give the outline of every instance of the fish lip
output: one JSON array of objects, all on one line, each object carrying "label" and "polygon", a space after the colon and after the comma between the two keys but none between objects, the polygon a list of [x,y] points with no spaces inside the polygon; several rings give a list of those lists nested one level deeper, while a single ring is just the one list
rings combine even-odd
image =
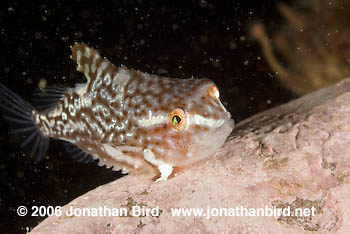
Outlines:
[{"label": "fish lip", "polygon": [[229,125],[233,125],[231,127],[233,128],[235,124],[235,123],[234,119],[230,118],[229,121],[231,124]]},{"label": "fish lip", "polygon": [[223,122],[217,129],[224,127],[228,128],[233,129],[234,125],[235,125],[235,121],[231,118],[226,118],[228,119],[223,119],[222,118]]},{"label": "fish lip", "polygon": [[225,109],[224,109],[226,114],[227,115],[225,115],[217,121],[224,121],[222,122],[224,123],[220,124],[219,128],[220,127],[226,123],[227,123],[232,129],[235,124],[235,122],[233,118],[231,118],[232,116],[230,112]]},{"label": "fish lip", "polygon": [[219,127],[215,128],[215,130],[213,131],[218,132],[223,131],[225,132],[229,130],[230,130],[230,134],[228,135],[230,135],[234,127],[235,123],[235,121],[231,118],[226,118],[221,120],[223,120],[223,122]]},{"label": "fish lip", "polygon": [[219,121],[218,119],[213,127],[216,128],[220,128],[225,122],[225,120],[223,119],[219,119]]}]

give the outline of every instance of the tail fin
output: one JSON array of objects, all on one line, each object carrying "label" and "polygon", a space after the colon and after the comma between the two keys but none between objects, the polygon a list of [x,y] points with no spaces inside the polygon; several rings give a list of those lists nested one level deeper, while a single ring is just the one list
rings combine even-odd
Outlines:
[{"label": "tail fin", "polygon": [[34,107],[22,99],[16,94],[9,90],[4,85],[0,84],[0,110],[2,114],[3,119],[8,123],[11,133],[17,133],[21,136],[22,142],[20,146],[29,153],[29,156],[39,162],[45,155],[49,145],[49,138],[42,135],[39,131],[33,120],[33,115]]}]

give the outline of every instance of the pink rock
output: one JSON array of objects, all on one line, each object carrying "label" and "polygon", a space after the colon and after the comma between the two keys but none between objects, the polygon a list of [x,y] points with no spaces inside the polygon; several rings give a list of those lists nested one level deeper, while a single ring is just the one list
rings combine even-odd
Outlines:
[{"label": "pink rock", "polygon": [[[62,208],[63,215],[48,217],[29,233],[187,233],[311,233],[307,231],[318,231],[312,233],[350,233],[350,78],[335,85],[308,95],[289,103],[254,116],[238,124],[224,146],[213,156],[186,169],[177,176],[167,181],[157,183],[137,177],[127,176],[108,184],[99,187],[74,200]],[[292,212],[298,208],[314,210],[315,216],[299,217],[282,215],[276,216],[233,216],[233,209],[246,208],[251,212],[258,208],[264,209],[266,207],[289,208]],[[68,216],[65,212],[69,207],[82,208],[103,208],[119,210],[125,209],[130,212],[127,217],[95,216]],[[212,212],[222,212],[221,216],[197,216],[193,214],[189,216],[173,216],[171,211],[175,208],[202,208],[205,215],[209,206]],[[144,206],[150,209],[160,207],[158,215],[154,209],[153,217],[150,213],[141,217],[131,216],[130,211],[133,206]]]}]

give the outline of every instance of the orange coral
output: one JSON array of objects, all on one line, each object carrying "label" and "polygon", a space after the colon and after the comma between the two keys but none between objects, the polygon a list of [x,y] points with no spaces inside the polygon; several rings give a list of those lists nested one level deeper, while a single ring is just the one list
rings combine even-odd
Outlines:
[{"label": "orange coral", "polygon": [[[252,26],[250,30],[252,36],[257,39],[263,51],[264,56],[270,66],[280,80],[285,86],[296,94],[301,95],[321,88],[336,82],[349,76],[350,72],[349,66],[350,58],[350,42],[348,38],[350,34],[350,30],[347,21],[350,15],[350,2],[343,0],[324,1],[320,0],[313,0],[308,3],[308,6],[302,6],[298,3],[292,8],[284,4],[278,4],[277,9],[288,21],[279,32],[274,34],[271,41],[266,34],[264,27],[261,23],[257,23]],[[282,65],[282,61],[277,58],[275,48],[278,54],[282,56],[287,66]]]}]

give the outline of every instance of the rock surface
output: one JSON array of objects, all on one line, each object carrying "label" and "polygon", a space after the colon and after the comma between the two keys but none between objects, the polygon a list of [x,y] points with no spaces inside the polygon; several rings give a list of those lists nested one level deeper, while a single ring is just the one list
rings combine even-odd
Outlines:
[{"label": "rock surface", "polygon": [[[256,115],[238,124],[224,146],[213,156],[184,170],[175,177],[164,182],[156,183],[131,176],[127,176],[108,184],[99,187],[74,200],[62,208],[62,215],[49,217],[32,230],[31,234],[46,233],[294,233],[346,233],[350,232],[350,100],[350,78],[335,85],[308,95],[286,104]],[[70,207],[79,208],[103,208],[128,211],[127,216],[118,217],[104,216],[68,216],[66,212]],[[253,216],[256,208],[263,208],[268,207],[285,208],[295,212],[297,208],[313,210],[316,216],[300,217],[283,215],[273,216]],[[173,216],[171,211],[175,208],[202,208],[205,215],[209,206],[214,216]],[[143,206],[150,209],[154,208],[153,215],[131,216],[131,208],[138,206]],[[233,210],[241,208],[243,215],[233,216]],[[251,216],[244,215],[246,207]],[[223,215],[215,216],[217,211]],[[155,211],[159,206],[159,214]]]}]

